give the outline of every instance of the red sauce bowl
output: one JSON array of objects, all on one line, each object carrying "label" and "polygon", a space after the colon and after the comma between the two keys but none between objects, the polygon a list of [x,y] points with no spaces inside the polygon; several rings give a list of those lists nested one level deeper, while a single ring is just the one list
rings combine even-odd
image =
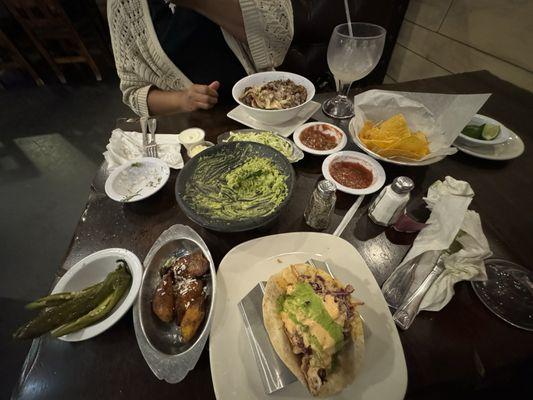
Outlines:
[{"label": "red sauce bowl", "polygon": [[382,187],[385,182],[386,176],[385,172],[381,165],[374,159],[365,154],[354,151],[343,151],[327,156],[322,165],[322,172],[325,178],[334,182],[338,190],[347,193],[357,195],[368,194],[376,192]]},{"label": "red sauce bowl", "polygon": [[[341,150],[346,146],[347,141],[347,137],[341,128],[331,124],[323,122],[312,122],[301,125],[294,133],[293,139],[297,147],[306,152],[315,155],[327,155],[332,154]],[[332,138],[335,145],[331,146]]]}]

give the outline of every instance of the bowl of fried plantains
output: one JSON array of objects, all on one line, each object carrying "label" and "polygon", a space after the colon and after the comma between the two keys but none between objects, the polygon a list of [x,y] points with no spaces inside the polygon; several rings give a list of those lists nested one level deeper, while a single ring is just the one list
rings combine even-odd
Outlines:
[{"label": "bowl of fried plantains", "polygon": [[215,285],[215,269],[209,250],[199,235],[189,227],[175,224],[162,234],[153,245],[144,262],[145,269],[138,300],[134,310],[134,324],[140,348],[153,372],[160,378],[173,383],[182,379],[188,371],[193,368],[205,344],[209,332]]}]

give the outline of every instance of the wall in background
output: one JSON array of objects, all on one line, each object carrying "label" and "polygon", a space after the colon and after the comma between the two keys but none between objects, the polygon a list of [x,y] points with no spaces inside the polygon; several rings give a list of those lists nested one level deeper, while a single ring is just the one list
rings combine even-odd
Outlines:
[{"label": "wall in background", "polygon": [[384,83],[405,81],[483,69],[488,70],[499,77],[533,92],[533,0],[411,0],[395,46]]}]

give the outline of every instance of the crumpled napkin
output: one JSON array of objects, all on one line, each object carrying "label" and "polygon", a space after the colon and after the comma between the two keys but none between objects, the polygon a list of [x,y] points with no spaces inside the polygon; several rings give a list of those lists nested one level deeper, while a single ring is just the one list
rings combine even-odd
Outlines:
[{"label": "crumpled napkin", "polygon": [[[130,160],[143,157],[142,136],[141,132],[124,131],[120,129],[115,129],[112,132],[109,142],[103,155],[108,164],[108,169],[112,169]],[[155,139],[158,146],[158,157],[166,163],[170,168],[177,169],[182,169],[184,164],[181,152],[181,145],[177,135],[167,134],[156,134]]]},{"label": "crumpled napkin", "polygon": [[383,285],[384,292],[397,282],[398,277],[410,266],[416,257],[420,256],[415,272],[413,282],[404,298],[408,298],[419,286],[433,268],[442,250],[451,253],[443,255],[444,271],[437,279],[428,290],[421,303],[420,310],[439,311],[450,301],[454,294],[453,284],[463,280],[487,280],[484,260],[492,255],[486,238],[483,232],[480,218],[478,213],[467,209],[475,193],[469,184],[447,176],[444,181],[436,181],[429,189],[427,195],[424,199],[428,207],[432,212],[427,222],[428,226],[419,233],[411,249],[402,262],[395,270]]}]

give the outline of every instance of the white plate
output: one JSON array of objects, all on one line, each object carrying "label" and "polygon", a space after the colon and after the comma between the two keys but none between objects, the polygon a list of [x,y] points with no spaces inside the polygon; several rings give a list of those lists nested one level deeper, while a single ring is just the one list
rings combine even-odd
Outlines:
[{"label": "white plate", "polygon": [[[335,153],[341,150],[346,146],[347,140],[347,136],[342,129],[332,124],[324,122],[310,122],[300,126],[300,127],[295,130],[293,137],[295,144],[302,150],[311,154],[318,155],[327,155]],[[325,125],[331,128],[335,132],[337,133],[337,145],[335,148],[328,150],[318,150],[311,148],[307,146],[301,142],[300,137],[301,133],[307,128],[316,125]]]},{"label": "white plate", "polygon": [[112,172],[106,181],[105,186],[106,194],[112,199],[116,201],[126,203],[140,201],[152,195],[161,189],[168,180],[170,174],[170,170],[167,164],[159,158],[144,157],[139,159],[131,160],[117,168]]},{"label": "white plate", "polygon": [[[325,159],[322,165],[322,173],[325,178],[335,183],[337,189],[343,192],[356,195],[361,195],[373,193],[380,189],[384,184],[386,177],[385,171],[377,161],[370,157],[362,153],[354,151],[344,151],[332,154]],[[337,182],[331,175],[329,171],[329,166],[335,161],[351,161],[359,163],[368,169],[372,171],[373,179],[371,185],[363,189],[356,189],[347,187]]]},{"label": "white plate", "polygon": [[54,288],[51,294],[63,292],[78,291],[104,280],[109,273],[116,269],[116,261],[121,259],[125,260],[128,265],[132,278],[130,289],[123,297],[107,317],[93,325],[87,327],[76,332],[59,337],[60,340],[71,342],[82,341],[98,335],[108,329],[118,321],[129,309],[132,305],[136,297],[140,287],[143,272],[142,265],[140,261],[135,254],[125,249],[117,248],[110,248],[93,253],[81,260],[72,267],[63,275]]},{"label": "white plate", "polygon": [[510,160],[519,157],[524,151],[525,147],[521,138],[513,132],[509,130],[509,137],[507,141],[498,145],[488,146],[473,146],[462,143],[455,142],[454,145],[456,147],[461,151],[465,153],[479,158],[491,160]]},{"label": "white plate", "polygon": [[328,261],[335,276],[345,284],[351,284],[355,289],[355,296],[366,303],[358,309],[365,322],[365,356],[362,368],[354,383],[334,398],[366,400],[385,399],[390,400],[403,399],[407,385],[407,372],[403,350],[394,322],[378,285],[363,259],[353,246],[339,237],[322,233],[307,232],[303,233],[288,233],[269,236],[249,241],[232,249],[221,262],[217,274],[217,293],[209,346],[210,362],[214,389],[217,400],[250,399],[290,399],[313,398],[298,381],[271,395],[265,394],[256,362],[253,356],[237,304],[259,281],[266,280],[273,274],[292,263],[301,263],[311,258]]},{"label": "white plate", "polygon": [[396,159],[392,159],[383,157],[376,153],[370,150],[361,142],[353,125],[354,119],[352,118],[349,125],[349,130],[352,138],[355,144],[366,153],[372,157],[379,160],[390,163],[399,165],[410,166],[423,166],[433,164],[440,161],[446,157],[445,155],[433,157],[422,161],[411,161]]},{"label": "white plate", "polygon": [[501,129],[500,133],[495,139],[491,140],[483,140],[472,138],[468,136],[461,133],[459,135],[457,141],[465,144],[487,146],[493,145],[500,144],[508,140],[510,136],[510,130],[503,125],[499,122],[489,117],[480,114],[476,114],[471,120],[468,125],[474,125],[478,126],[489,123],[487,124],[499,125]]},{"label": "white plate", "polygon": [[319,102],[311,101],[301,109],[297,115],[290,120],[280,124],[273,125],[269,125],[255,119],[248,113],[245,107],[240,105],[228,112],[227,116],[232,119],[242,124],[258,130],[274,131],[284,137],[289,137],[297,127],[304,123],[319,110],[321,106]]}]

